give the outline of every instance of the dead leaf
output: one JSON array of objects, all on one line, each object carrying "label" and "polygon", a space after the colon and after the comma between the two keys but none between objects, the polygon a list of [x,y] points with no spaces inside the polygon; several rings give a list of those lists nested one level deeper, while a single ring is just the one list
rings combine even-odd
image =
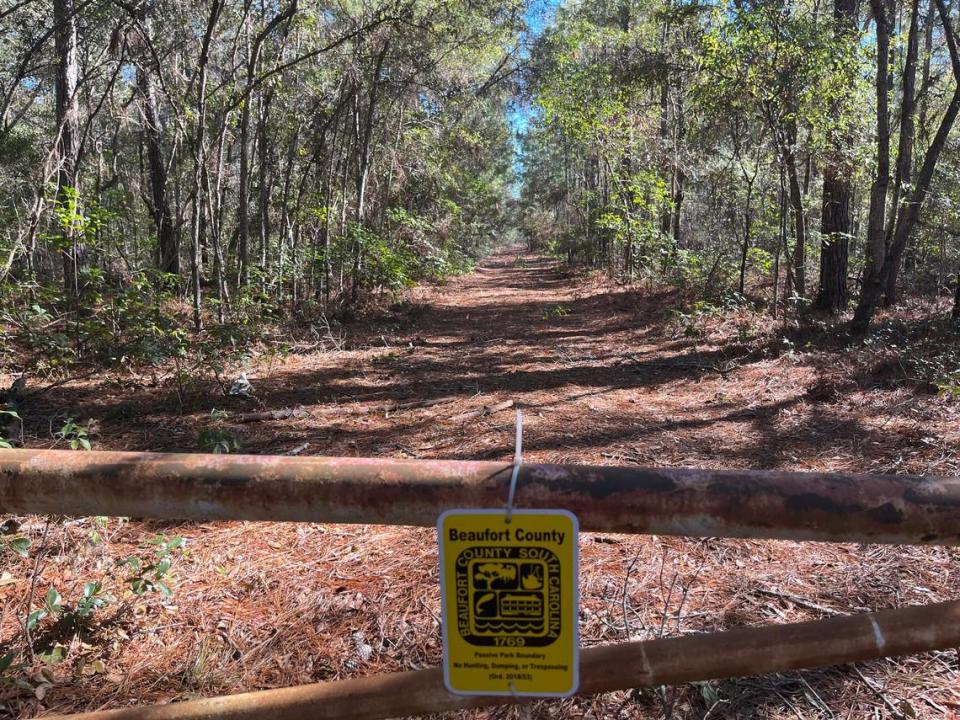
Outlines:
[{"label": "dead leaf", "polygon": [[916,712],[911,703],[907,699],[902,699],[897,706],[901,713],[905,716],[909,718],[917,718]]}]

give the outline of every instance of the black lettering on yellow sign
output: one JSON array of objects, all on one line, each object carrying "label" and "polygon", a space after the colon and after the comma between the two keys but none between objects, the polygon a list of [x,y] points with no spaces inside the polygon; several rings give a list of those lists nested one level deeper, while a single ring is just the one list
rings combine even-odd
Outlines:
[{"label": "black lettering on yellow sign", "polygon": [[455,565],[457,630],[464,640],[475,646],[519,646],[542,647],[552,644],[560,635],[562,622],[561,563],[555,554],[547,548],[534,546],[494,547],[467,547],[458,554]]}]

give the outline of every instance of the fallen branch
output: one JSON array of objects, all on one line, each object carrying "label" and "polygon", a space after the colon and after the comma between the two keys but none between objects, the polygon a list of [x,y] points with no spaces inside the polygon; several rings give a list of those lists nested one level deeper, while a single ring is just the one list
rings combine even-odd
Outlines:
[{"label": "fallen branch", "polygon": [[292,448],[281,454],[288,456],[294,456],[298,455],[310,446],[310,442],[305,442]]},{"label": "fallen branch", "polygon": [[443,397],[436,399],[391,403],[365,407],[348,407],[344,406],[324,407],[311,411],[301,406],[276,410],[245,413],[232,417],[236,422],[245,423],[296,418],[332,415],[359,415],[379,413],[383,412],[387,414],[401,410],[429,407],[456,401],[458,397]]},{"label": "fallen branch", "polygon": [[650,369],[681,370],[696,370],[708,372],[726,373],[737,367],[736,363],[732,365],[727,364],[721,365],[708,363],[686,362],[655,362],[643,361],[641,367],[634,367],[632,371],[635,373],[641,373]]},{"label": "fallen branch", "polygon": [[237,422],[246,423],[293,418],[309,417],[311,413],[301,406],[270,411],[263,411],[244,413],[231,418]]},{"label": "fallen branch", "polygon": [[758,594],[776,598],[789,602],[797,606],[810,610],[832,615],[840,614],[840,611],[830,607],[816,603],[812,601],[797,595],[771,590],[758,588],[753,591]]},{"label": "fallen branch", "polygon": [[[879,686],[866,676],[857,668],[855,664],[851,664],[852,669],[869,689],[873,691],[891,712],[894,718],[898,720],[904,720],[907,716],[895,705],[894,705],[886,695],[882,686]],[[913,713],[910,717],[916,717]]]},{"label": "fallen branch", "polygon": [[500,411],[508,409],[514,406],[514,400],[508,400],[503,402],[483,407],[479,409],[458,414],[448,418],[452,421],[457,421],[490,415]]},{"label": "fallen branch", "polygon": [[376,407],[369,409],[369,412],[375,412],[382,411],[386,413],[394,412],[398,410],[402,410],[418,408],[431,407],[456,401],[461,398],[453,396],[449,396],[430,400],[418,401],[399,403],[382,407]]}]

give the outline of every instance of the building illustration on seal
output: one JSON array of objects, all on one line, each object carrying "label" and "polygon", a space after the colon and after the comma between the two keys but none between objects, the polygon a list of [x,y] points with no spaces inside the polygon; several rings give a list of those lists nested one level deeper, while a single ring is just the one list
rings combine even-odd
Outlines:
[{"label": "building illustration on seal", "polygon": [[525,547],[479,548],[469,548],[462,552],[456,563],[458,629],[465,640],[471,644],[481,646],[508,645],[543,646],[551,644],[559,635],[561,618],[560,579],[560,562],[553,552],[544,547]]}]

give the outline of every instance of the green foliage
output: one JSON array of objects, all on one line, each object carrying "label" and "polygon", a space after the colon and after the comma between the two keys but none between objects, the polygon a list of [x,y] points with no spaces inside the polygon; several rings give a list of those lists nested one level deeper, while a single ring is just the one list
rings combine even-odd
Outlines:
[{"label": "green foliage", "polygon": [[52,310],[42,304],[47,300],[48,292],[31,282],[8,283],[0,287],[7,301],[6,307],[0,312],[3,322],[12,329],[11,339],[14,343],[31,349],[38,357],[37,363],[38,369],[60,369],[72,365],[77,359],[77,349],[69,335],[63,331],[64,325],[61,318],[54,316]]},{"label": "green foliage", "polygon": [[30,543],[29,539],[20,537],[22,538],[14,538],[10,540],[0,540],[0,549],[5,549],[11,551],[24,558],[28,556]]},{"label": "green foliage", "polygon": [[[24,626],[29,634],[43,630],[43,646],[35,657],[50,667],[67,659],[68,648],[59,641],[78,634],[89,632],[95,625],[99,611],[116,602],[116,598],[107,592],[102,580],[84,582],[79,595],[73,602],[68,602],[55,586],[49,587],[43,597],[40,606],[30,611],[24,621]],[[130,556],[124,564],[131,572],[124,578],[134,596],[140,597],[155,593],[163,597],[171,597],[170,579],[175,559],[185,552],[185,541],[181,536],[168,537],[159,535],[144,542],[139,554]],[[22,675],[28,668],[27,663],[16,663],[17,652],[10,652],[0,657],[0,684],[10,683],[33,693],[36,687],[35,681]],[[0,529],[6,532],[7,521]]]},{"label": "green foliage", "polygon": [[673,285],[684,288],[695,288],[702,292],[706,291],[705,261],[702,254],[688,248],[673,248],[667,259],[664,269],[668,281]]},{"label": "green foliage", "polygon": [[[523,182],[521,200],[524,235],[532,248],[545,248],[568,261],[603,268],[614,280],[663,282],[689,289],[710,300],[739,284],[743,253],[745,292],[767,288],[776,269],[779,289],[797,256],[790,204],[779,197],[788,158],[800,175],[802,213],[807,227],[807,266],[815,259],[814,205],[822,196],[818,171],[851,166],[856,183],[874,158],[867,134],[871,117],[870,40],[807,2],[752,4],[726,0],[718,4],[666,8],[640,1],[625,4],[565,3],[533,47],[527,86],[536,111],[523,138]],[[791,307],[802,308],[808,299],[798,297]]]},{"label": "green foliage", "polygon": [[565,317],[569,314],[569,310],[563,306],[559,305],[544,310],[541,317],[546,320],[557,319],[561,319]]},{"label": "green foliage", "polygon": [[78,621],[84,622],[90,619],[93,615],[95,611],[101,608],[108,603],[109,599],[103,593],[102,583],[98,582],[86,582],[83,588],[82,595],[71,612],[71,616]]},{"label": "green foliage", "polygon": [[[525,214],[524,231],[531,247],[544,247],[572,262],[606,265],[611,274],[633,279],[639,275],[656,276],[676,270],[677,249],[674,239],[662,229],[662,218],[674,205],[669,176],[656,158],[656,142],[642,131],[645,121],[642,112],[651,70],[640,65],[637,56],[648,37],[644,22],[626,30],[616,24],[600,7],[583,7],[563,11],[556,26],[548,30],[538,45],[534,95],[538,110],[524,141],[525,156],[523,196]],[[579,209],[575,214],[558,210],[572,207]],[[552,218],[541,210],[554,206]]]},{"label": "green foliage", "polygon": [[950,398],[955,400],[960,399],[960,369],[955,371],[944,373],[940,375],[935,379],[934,384],[940,397]]},{"label": "green foliage", "polygon": [[47,592],[44,598],[44,602],[41,608],[30,613],[27,618],[26,623],[27,630],[32,630],[36,628],[40,621],[50,616],[56,617],[66,611],[62,603],[62,596],[55,588],[51,587]]},{"label": "green foliage", "polygon": [[772,271],[774,260],[770,252],[762,248],[753,246],[749,248],[747,254],[747,262],[749,267],[753,268],[758,272],[764,275],[768,275]]},{"label": "green foliage", "polygon": [[372,358],[372,363],[380,365],[387,365],[396,364],[402,362],[402,356],[398,353],[394,351],[389,351],[384,353],[379,353]]},{"label": "green foliage", "polygon": [[[16,411],[5,409],[0,410],[0,421],[5,417],[15,420],[22,424],[22,419]],[[0,434],[0,449],[9,449],[13,447],[9,439]]]},{"label": "green foliage", "polygon": [[[277,28],[269,24],[278,10],[270,4],[249,9],[241,24],[255,34],[266,30],[258,49],[269,75],[245,90],[233,80],[247,73],[219,31],[209,44],[210,91],[204,113],[196,106],[186,76],[164,78],[153,100],[163,121],[156,137],[126,131],[143,123],[141,79],[158,70],[98,76],[85,85],[79,123],[86,144],[76,169],[76,187],[38,186],[37,177],[49,177],[49,149],[56,145],[53,73],[10,82],[10,122],[0,130],[0,283],[3,354],[22,357],[30,372],[57,377],[81,364],[109,364],[117,368],[177,364],[177,396],[182,404],[191,381],[220,370],[261,341],[267,324],[292,325],[319,313],[334,314],[370,295],[392,294],[422,279],[436,279],[467,271],[482,251],[509,241],[513,165],[512,134],[506,110],[513,74],[504,60],[523,26],[523,7],[510,3],[443,4],[414,2],[402,10],[403,22],[383,15],[383,8],[351,2],[335,8],[299,7],[293,19]],[[154,34],[143,46],[165,58],[173,52],[196,58],[200,39],[191,29],[205,24],[206,9],[185,5],[168,17],[148,9]],[[33,70],[46,19],[37,14],[36,25],[11,33],[0,64],[9,73]],[[211,171],[196,188],[191,163],[178,162],[180,137],[203,137]],[[112,47],[111,24],[90,21],[79,27],[78,48]],[[248,112],[266,113],[254,119],[256,141],[241,147],[241,135],[228,129]],[[194,209],[202,215],[197,280],[193,283],[190,247]],[[237,186],[241,165],[247,186],[242,258]],[[76,253],[78,288],[64,286],[66,252]],[[228,6],[216,26],[226,33],[238,31],[241,19]],[[178,272],[165,277],[155,270],[169,260],[169,244],[175,244]],[[302,48],[326,47],[321,62],[302,62]],[[166,175],[161,206],[154,185],[157,174]],[[106,101],[116,91],[134,100],[118,106]],[[196,320],[190,303],[194,285],[199,296]],[[347,76],[358,79],[347,89],[341,84]],[[298,43],[281,41],[295,30]]]},{"label": "green foliage", "polygon": [[127,559],[127,563],[132,573],[127,579],[131,590],[136,596],[157,592],[166,597],[172,596],[172,590],[169,585],[169,580],[174,560],[178,554],[182,554],[185,547],[185,540],[179,536],[168,538],[158,535],[146,543],[153,548],[150,556],[131,556]]},{"label": "green foliage", "polygon": [[202,428],[198,433],[197,441],[198,447],[202,450],[216,454],[227,454],[238,451],[241,448],[239,442],[235,436],[224,428],[215,427]]},{"label": "green foliage", "polygon": [[56,437],[67,442],[71,450],[76,450],[81,449],[89,451],[92,447],[88,435],[87,426],[79,424],[72,418],[68,418],[65,422],[60,431],[57,432]]},{"label": "green foliage", "polygon": [[25,668],[25,665],[14,665],[14,661],[17,656],[15,652],[10,652],[0,656],[0,679],[4,678],[9,672],[20,670]]},{"label": "green foliage", "polygon": [[[26,676],[29,666],[26,662],[16,662],[18,655],[15,651],[0,655],[0,688],[8,687],[16,691],[21,691],[35,696],[36,690],[38,686],[47,684],[45,677],[40,684]],[[0,710],[5,706],[0,705]]]},{"label": "green foliage", "polygon": [[90,532],[89,537],[92,544],[96,545],[100,544],[103,539],[100,531],[106,529],[108,522],[108,518],[105,516],[95,516],[93,519],[93,526]]},{"label": "green foliage", "polygon": [[[67,603],[56,588],[50,587],[45,595],[42,606],[28,615],[25,625],[30,632],[38,629],[42,621],[48,618],[55,621],[55,625],[51,628],[53,638],[65,638],[90,629],[93,626],[96,612],[114,601],[113,597],[105,593],[101,582],[85,582],[80,596],[74,604]],[[55,642],[38,654],[38,658],[48,665],[56,664],[66,658],[66,648]]]},{"label": "green foliage", "polygon": [[9,551],[24,558],[28,556],[30,542],[28,538],[15,536],[8,538],[7,536],[14,535],[19,525],[13,518],[0,523],[0,554],[4,551]]},{"label": "green foliage", "polygon": [[79,321],[57,311],[56,306],[62,304],[59,288],[41,286],[29,282],[11,283],[4,288],[10,301],[0,316],[14,331],[11,338],[14,343],[32,351],[36,355],[35,370],[53,372],[68,368],[82,360],[92,360],[117,366],[136,364],[158,365],[175,356],[186,354],[189,338],[182,319],[166,310],[176,299],[178,280],[175,276],[143,272],[135,273],[128,279],[112,278],[93,267],[83,273],[85,291],[80,300]]},{"label": "green foliage", "polygon": [[[813,131],[812,141],[819,144],[832,130],[848,136],[863,119],[863,114],[852,101],[851,88],[859,88],[860,71],[864,63],[859,44],[848,37],[836,37],[829,15],[811,13],[805,7],[782,3],[743,5],[730,1],[717,6],[699,47],[700,71],[695,91],[697,99],[708,108],[727,113],[749,113],[770,125],[772,130],[781,132],[786,123],[795,123]],[[728,116],[728,122],[736,121],[736,116]],[[846,109],[837,115],[837,107]]]},{"label": "green foliage", "polygon": [[875,328],[863,339],[858,361],[872,372],[887,376],[884,381],[897,384],[904,383],[916,384],[946,399],[960,398],[960,328],[954,327],[947,321],[911,321],[895,319],[890,320]]},{"label": "green foliage", "polygon": [[[675,322],[680,332],[687,337],[698,337],[703,335],[705,323],[710,319],[722,319],[731,312],[738,309],[752,306],[749,300],[738,293],[730,291],[717,303],[704,300],[697,300],[684,309],[675,309],[671,311]],[[741,332],[738,325],[740,340],[745,342],[747,334],[750,330],[749,326],[745,326]]]},{"label": "green foliage", "polygon": [[[111,217],[111,213],[100,206],[91,198],[82,198],[76,188],[67,186],[61,189],[61,196],[53,197],[52,210],[58,232],[45,235],[44,240],[54,248],[60,250],[66,249],[65,239],[69,237],[79,238],[88,244],[94,240]],[[55,196],[56,188],[50,187],[48,193]]]},{"label": "green foliage", "polygon": [[88,337],[98,337],[95,353],[116,365],[125,365],[130,361],[158,365],[173,357],[186,355],[188,342],[187,332],[175,316],[171,316],[163,309],[174,300],[179,282],[177,276],[170,275],[141,273],[134,274],[130,282],[106,296],[102,312],[97,315],[101,320],[98,326],[91,323],[86,330]]},{"label": "green foliage", "polygon": [[397,247],[382,236],[373,231],[352,223],[349,228],[347,237],[353,253],[359,256],[359,271],[358,276],[361,286],[394,291],[410,286],[413,282],[409,272],[414,263],[412,258],[407,256],[402,249]]}]

